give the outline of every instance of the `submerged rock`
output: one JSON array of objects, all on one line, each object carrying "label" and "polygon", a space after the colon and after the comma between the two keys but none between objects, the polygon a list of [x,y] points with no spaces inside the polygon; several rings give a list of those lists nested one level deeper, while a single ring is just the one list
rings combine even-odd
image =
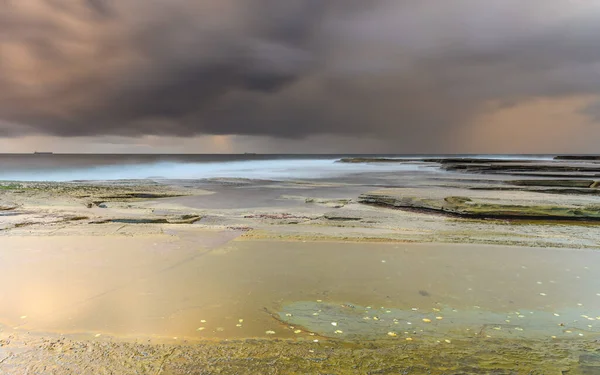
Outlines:
[{"label": "submerged rock", "polygon": [[[357,305],[350,309],[343,304],[327,302],[297,301],[284,306],[275,318],[279,321],[315,334],[320,336],[350,340],[384,340],[395,337],[388,332],[397,332],[399,336],[417,338],[421,340],[460,339],[483,336],[498,338],[547,339],[554,337],[576,339],[583,337],[575,333],[584,332],[587,337],[600,337],[600,331],[597,327],[589,328],[586,321],[576,321],[580,313],[577,309],[563,309],[558,316],[549,311],[522,310],[518,312],[492,311],[476,308],[457,310],[447,306],[429,310],[389,308],[390,307],[373,308]],[[573,321],[567,329],[559,324],[566,319]],[[514,317],[511,322],[507,324],[507,315]]]}]

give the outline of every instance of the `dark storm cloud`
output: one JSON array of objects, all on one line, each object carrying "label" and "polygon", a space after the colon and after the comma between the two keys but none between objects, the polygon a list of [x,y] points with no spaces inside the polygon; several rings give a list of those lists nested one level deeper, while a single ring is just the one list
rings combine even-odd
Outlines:
[{"label": "dark storm cloud", "polygon": [[[369,135],[431,145],[441,142],[479,113],[536,98],[600,95],[600,6],[588,1],[546,0],[519,1],[511,0],[451,0],[447,1],[377,0],[366,2],[350,0],[206,0],[202,1],[182,0],[32,0],[25,2],[3,1],[0,8],[0,135],[45,133],[65,136],[107,134],[127,135],[162,134],[186,136],[196,134],[236,134],[296,137],[318,134]],[[586,112],[597,119],[596,111],[592,105]]]}]

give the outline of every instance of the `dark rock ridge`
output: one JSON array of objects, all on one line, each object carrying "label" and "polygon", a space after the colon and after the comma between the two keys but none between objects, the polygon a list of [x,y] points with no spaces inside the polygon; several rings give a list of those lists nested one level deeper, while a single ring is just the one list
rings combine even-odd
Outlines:
[{"label": "dark rock ridge", "polygon": [[337,162],[346,163],[438,163],[442,170],[464,173],[485,174],[508,174],[539,177],[566,178],[582,178],[586,179],[600,177],[600,164],[590,162],[596,157],[590,156],[582,157],[578,159],[573,156],[570,160],[566,155],[564,159],[548,160],[544,161],[534,160],[500,159],[470,158],[422,158],[418,159],[394,158],[356,157],[342,158]]},{"label": "dark rock ridge", "polygon": [[578,188],[556,187],[539,187],[535,186],[529,187],[505,186],[474,186],[468,188],[469,190],[480,191],[515,191],[530,192],[543,193],[554,194],[577,195],[600,195],[600,189],[592,188]]},{"label": "dark rock ridge", "polygon": [[593,180],[564,179],[531,179],[529,180],[511,180],[504,182],[511,185],[524,186],[532,186],[555,187],[562,187],[585,188],[592,188],[597,183]]},{"label": "dark rock ridge", "polygon": [[418,162],[447,163],[516,163],[514,162],[523,163],[531,163],[536,162],[531,160],[503,159],[470,158],[437,158],[433,157],[429,158],[406,158],[400,157],[396,158],[374,157],[349,157],[340,159],[336,162],[347,163],[395,163]]},{"label": "dark rock ridge", "polygon": [[460,163],[443,161],[441,165],[442,170],[470,173],[501,174],[507,174],[527,172],[543,172],[542,176],[547,173],[580,172],[592,173],[596,174],[600,173],[600,166],[596,165],[559,164],[547,163],[495,163],[481,163],[469,162],[465,163],[461,162]]},{"label": "dark rock ridge", "polygon": [[600,155],[559,155],[554,157],[554,160],[581,160],[592,161],[596,160],[600,161]]},{"label": "dark rock ridge", "polygon": [[359,157],[352,157],[348,158],[343,158],[338,160],[337,162],[344,163],[392,163],[405,162],[411,160],[409,159],[384,158],[375,158],[365,157],[367,158]]},{"label": "dark rock ridge", "polygon": [[194,215],[181,215],[183,216],[169,217],[141,217],[119,218],[111,218],[94,221],[90,222],[90,224],[122,223],[123,224],[192,224],[200,220],[202,216]]},{"label": "dark rock ridge", "polygon": [[362,220],[362,216],[348,212],[344,213],[336,212],[328,212],[323,215],[323,216],[326,220],[339,221],[358,221]]}]

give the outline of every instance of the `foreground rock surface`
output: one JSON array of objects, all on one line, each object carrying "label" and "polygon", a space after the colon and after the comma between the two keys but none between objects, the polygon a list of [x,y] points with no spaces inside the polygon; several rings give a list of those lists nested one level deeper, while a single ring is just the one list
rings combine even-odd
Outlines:
[{"label": "foreground rock surface", "polygon": [[110,374],[128,375],[133,374],[151,375],[216,374],[425,374],[440,375],[445,374],[596,374],[598,362],[596,343],[580,341],[529,342],[525,341],[486,339],[445,343],[391,340],[382,342],[353,343],[336,341],[306,342],[283,340],[249,340],[226,342],[204,342],[183,345],[136,343],[105,341],[83,341],[64,338],[40,338],[13,335],[3,337],[0,341],[0,374],[75,375]]}]

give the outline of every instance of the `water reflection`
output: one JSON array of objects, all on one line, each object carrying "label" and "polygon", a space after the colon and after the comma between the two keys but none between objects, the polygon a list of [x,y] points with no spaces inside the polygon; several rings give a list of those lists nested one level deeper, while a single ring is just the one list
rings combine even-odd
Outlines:
[{"label": "water reflection", "polygon": [[164,235],[144,238],[103,237],[96,240],[53,237],[1,238],[0,281],[9,287],[0,291],[0,319],[9,325],[20,329],[128,337],[149,337],[186,339],[268,337],[310,339],[320,336],[351,339],[412,339],[451,340],[478,336],[538,338],[588,338],[597,334],[600,328],[600,280],[596,276],[600,267],[600,255],[592,251],[471,245],[278,242],[274,241],[229,241],[233,236],[220,233],[205,232],[193,235],[194,241]]}]

